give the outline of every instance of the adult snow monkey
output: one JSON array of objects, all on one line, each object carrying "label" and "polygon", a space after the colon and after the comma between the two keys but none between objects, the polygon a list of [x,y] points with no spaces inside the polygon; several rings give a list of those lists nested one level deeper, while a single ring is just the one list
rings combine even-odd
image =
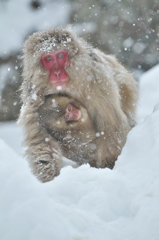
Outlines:
[{"label": "adult snow monkey", "polygon": [[77,36],[69,29],[55,28],[47,31],[34,33],[25,43],[24,48],[24,67],[23,71],[22,96],[23,105],[21,111],[19,120],[24,127],[25,133],[25,142],[27,147],[26,154],[34,174],[43,182],[49,181],[59,174],[62,164],[62,155],[60,146],[57,140],[53,138],[49,141],[51,135],[41,125],[39,121],[38,109],[44,102],[47,95],[60,93],[68,95],[82,104],[87,111],[96,131],[96,136],[100,136],[96,142],[96,167],[101,168],[107,167],[112,168],[125,143],[128,132],[134,126],[135,120],[138,91],[137,84],[133,77],[117,60],[114,56],[104,54],[98,49],[94,48],[85,41]]}]

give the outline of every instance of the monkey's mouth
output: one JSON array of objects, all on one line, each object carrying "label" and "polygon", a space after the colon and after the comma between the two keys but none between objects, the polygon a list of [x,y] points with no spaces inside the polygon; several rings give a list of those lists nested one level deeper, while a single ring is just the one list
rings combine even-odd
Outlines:
[{"label": "monkey's mouth", "polygon": [[55,80],[55,79],[50,81],[52,82],[52,83],[55,88],[59,87],[63,87],[67,85],[68,81],[69,81],[68,78],[63,78],[65,79],[61,79]]}]

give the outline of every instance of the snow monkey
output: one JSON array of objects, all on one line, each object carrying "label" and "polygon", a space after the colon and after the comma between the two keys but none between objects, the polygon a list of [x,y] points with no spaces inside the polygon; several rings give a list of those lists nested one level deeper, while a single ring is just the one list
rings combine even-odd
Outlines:
[{"label": "snow monkey", "polygon": [[47,131],[59,144],[62,151],[63,156],[73,160],[80,165],[83,163],[88,163],[92,166],[96,166],[95,162],[96,140],[96,133],[95,128],[88,115],[87,111],[80,103],[73,99],[68,96],[58,95],[54,95],[52,94],[45,97],[44,104],[41,105],[38,110],[40,124],[44,127]]},{"label": "snow monkey", "polygon": [[[98,49],[94,48],[81,38],[76,36],[69,28],[55,28],[50,30],[42,32],[38,32],[29,37],[24,46],[24,62],[22,90],[22,98],[23,104],[19,120],[24,127],[25,131],[25,141],[27,148],[26,153],[32,169],[35,175],[43,182],[51,180],[60,173],[62,158],[61,146],[58,141],[49,134],[45,127],[40,125],[38,110],[40,106],[44,104],[46,97],[51,94],[65,94],[76,100],[85,108],[96,132],[96,136],[101,136],[96,139],[95,164],[97,168],[113,167],[125,143],[128,132],[134,126],[138,92],[137,85],[133,77],[117,60],[114,56],[107,55]],[[86,153],[89,150],[85,149]]]}]

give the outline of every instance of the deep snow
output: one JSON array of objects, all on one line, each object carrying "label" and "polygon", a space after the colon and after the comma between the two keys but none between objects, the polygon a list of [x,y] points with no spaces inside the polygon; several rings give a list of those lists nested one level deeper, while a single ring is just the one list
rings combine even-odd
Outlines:
[{"label": "deep snow", "polygon": [[159,94],[159,66],[157,66],[143,75],[140,80],[140,87],[141,95],[139,105],[139,120],[137,126],[130,132],[125,146],[116,164],[114,170],[90,168],[88,164],[75,169],[69,166],[62,169],[61,174],[54,181],[43,184],[37,181],[31,173],[27,163],[22,156],[22,150],[20,147],[22,136],[21,130],[15,126],[15,123],[0,125],[0,145],[0,239],[3,240],[72,240],[146,240],[159,240],[159,208],[158,206],[159,198],[159,114]]}]

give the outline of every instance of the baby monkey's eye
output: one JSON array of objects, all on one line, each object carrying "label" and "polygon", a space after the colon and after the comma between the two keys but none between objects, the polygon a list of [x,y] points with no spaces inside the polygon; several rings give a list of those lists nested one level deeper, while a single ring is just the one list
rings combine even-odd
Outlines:
[{"label": "baby monkey's eye", "polygon": [[68,105],[67,109],[69,113],[70,111],[71,113],[72,108],[71,105]]}]

